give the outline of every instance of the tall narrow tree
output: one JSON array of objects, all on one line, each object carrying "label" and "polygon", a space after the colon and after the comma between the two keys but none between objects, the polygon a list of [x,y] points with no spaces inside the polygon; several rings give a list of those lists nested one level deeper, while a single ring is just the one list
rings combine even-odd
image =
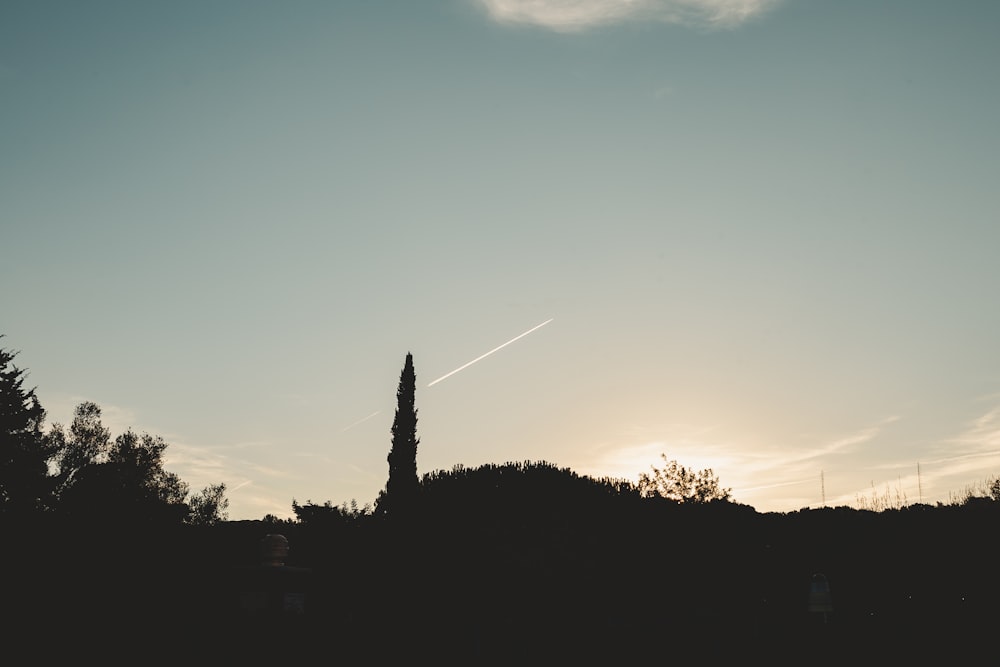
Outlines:
[{"label": "tall narrow tree", "polygon": [[33,389],[27,389],[22,385],[27,374],[12,363],[16,352],[0,348],[0,514],[21,513],[43,509],[49,498],[48,460],[52,452],[47,447],[42,429],[45,413]]},{"label": "tall narrow tree", "polygon": [[416,463],[416,456],[419,440],[416,435],[417,413],[415,406],[416,379],[411,352],[407,353],[397,389],[397,406],[391,430],[392,439],[391,449],[388,455],[389,473],[386,488],[378,503],[380,512],[387,515],[406,515],[413,509],[419,487]]}]

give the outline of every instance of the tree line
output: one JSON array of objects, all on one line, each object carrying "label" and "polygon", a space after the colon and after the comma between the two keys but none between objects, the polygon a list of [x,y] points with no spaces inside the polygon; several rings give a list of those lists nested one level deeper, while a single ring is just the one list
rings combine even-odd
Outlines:
[{"label": "tree line", "polygon": [[114,437],[103,424],[101,406],[89,401],[81,402],[75,409],[72,421],[67,427],[57,422],[45,429],[46,411],[37,397],[36,389],[25,386],[26,371],[13,363],[18,352],[0,347],[0,514],[24,518],[49,513],[77,520],[175,522],[208,525],[227,519],[228,508],[224,483],[212,484],[192,494],[188,484],[164,467],[164,455],[168,445],[161,436],[127,430]]},{"label": "tree line", "polygon": [[[251,662],[266,654],[285,661],[306,661],[322,650],[332,657],[369,663],[422,658],[478,664],[672,660],[716,664],[762,659],[772,664],[800,664],[802,656],[839,665],[863,651],[870,658],[955,658],[956,645],[970,654],[981,649],[998,617],[1000,578],[994,567],[992,535],[1000,510],[1000,485],[954,506],[918,505],[879,513],[842,507],[765,515],[735,501],[711,470],[693,470],[665,457],[636,481],[585,476],[544,461],[520,461],[418,473],[416,379],[412,354],[403,363],[389,448],[387,484],[373,505],[292,502],[294,520],[226,521],[222,484],[192,495],[184,482],[164,468],[164,439],[130,431],[112,437],[95,403],[81,403],[68,426],[44,426],[45,413],[10,351],[0,353],[0,518],[28,517],[5,528],[39,527],[14,534],[2,558],[21,619],[8,636],[30,636],[41,618],[72,657],[91,641],[102,656],[136,638],[160,651],[216,648],[220,660],[237,655]],[[269,533],[283,533],[291,546],[286,565],[309,580],[308,614],[292,622],[261,625],[239,612],[247,574],[261,573],[255,546]],[[830,624],[808,612],[809,583],[817,572],[828,577],[834,598]],[[130,530],[92,531],[103,522]]]},{"label": "tree line", "polygon": [[[160,436],[128,430],[114,437],[103,424],[101,406],[88,400],[79,404],[68,427],[56,422],[45,429],[46,412],[34,389],[25,386],[26,371],[13,363],[18,352],[0,347],[0,513],[23,516],[48,512],[80,520],[174,521],[209,526],[229,518],[225,483],[212,484],[193,494],[185,481],[163,467],[167,444]],[[419,477],[417,470],[417,437],[416,378],[412,354],[407,352],[399,379],[395,416],[392,424],[387,483],[376,499],[371,514],[401,520],[420,511],[421,505],[430,503],[439,489],[455,485],[461,477],[465,488],[495,483],[484,479],[510,469],[491,466],[473,472],[458,466],[450,471],[438,471]],[[731,501],[730,489],[723,488],[711,470],[694,471],[664,457],[665,466],[640,475],[637,485],[623,480],[580,480],[584,483],[611,489],[616,493],[667,498],[682,502]],[[322,514],[359,518],[369,511],[368,507],[351,510],[331,503],[302,505],[292,499],[292,509],[298,519],[314,521]],[[543,474],[548,464],[520,469],[521,476]]]}]

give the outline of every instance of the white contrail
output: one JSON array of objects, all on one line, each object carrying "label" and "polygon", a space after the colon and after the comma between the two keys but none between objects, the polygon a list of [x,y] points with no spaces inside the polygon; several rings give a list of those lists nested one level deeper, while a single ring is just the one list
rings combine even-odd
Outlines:
[{"label": "white contrail", "polygon": [[500,345],[471,361],[431,382],[427,386],[429,387],[441,381],[496,352],[510,344],[531,333],[554,320],[553,317],[508,341]]},{"label": "white contrail", "polygon": [[341,432],[345,432],[351,428],[360,424],[366,421],[379,414],[380,411],[376,411],[369,415],[343,428]]}]

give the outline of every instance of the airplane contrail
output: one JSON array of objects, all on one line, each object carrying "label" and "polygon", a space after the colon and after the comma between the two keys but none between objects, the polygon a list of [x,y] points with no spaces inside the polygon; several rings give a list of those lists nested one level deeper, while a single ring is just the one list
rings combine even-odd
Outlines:
[{"label": "airplane contrail", "polygon": [[345,432],[350,429],[370,419],[379,414],[380,411],[376,411],[369,415],[343,428],[341,432]]},{"label": "airplane contrail", "polygon": [[429,387],[463,370],[469,366],[481,360],[529,334],[544,326],[555,319],[551,318],[544,322],[524,332],[510,340],[496,347],[475,359],[448,373],[431,382],[427,386]]}]

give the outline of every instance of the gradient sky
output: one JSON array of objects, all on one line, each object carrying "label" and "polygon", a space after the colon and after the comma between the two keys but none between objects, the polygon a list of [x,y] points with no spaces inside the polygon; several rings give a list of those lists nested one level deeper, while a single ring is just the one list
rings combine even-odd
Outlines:
[{"label": "gradient sky", "polygon": [[[852,504],[876,490],[934,503],[1000,472],[1000,77],[1000,2],[984,1],[860,0],[553,0],[60,2],[5,0],[0,15],[0,345],[15,349],[52,422],[69,423],[76,403],[95,400],[116,435],[128,427],[166,437],[168,466],[195,489],[225,481],[233,520],[291,515],[291,500],[370,503],[385,483],[396,387],[407,351],[417,370],[419,471],[511,461],[546,461],[589,475],[635,478],[665,455],[689,466],[712,467],[739,502],[781,513],[823,503]],[[427,384],[551,318],[548,324],[434,385]]]}]

